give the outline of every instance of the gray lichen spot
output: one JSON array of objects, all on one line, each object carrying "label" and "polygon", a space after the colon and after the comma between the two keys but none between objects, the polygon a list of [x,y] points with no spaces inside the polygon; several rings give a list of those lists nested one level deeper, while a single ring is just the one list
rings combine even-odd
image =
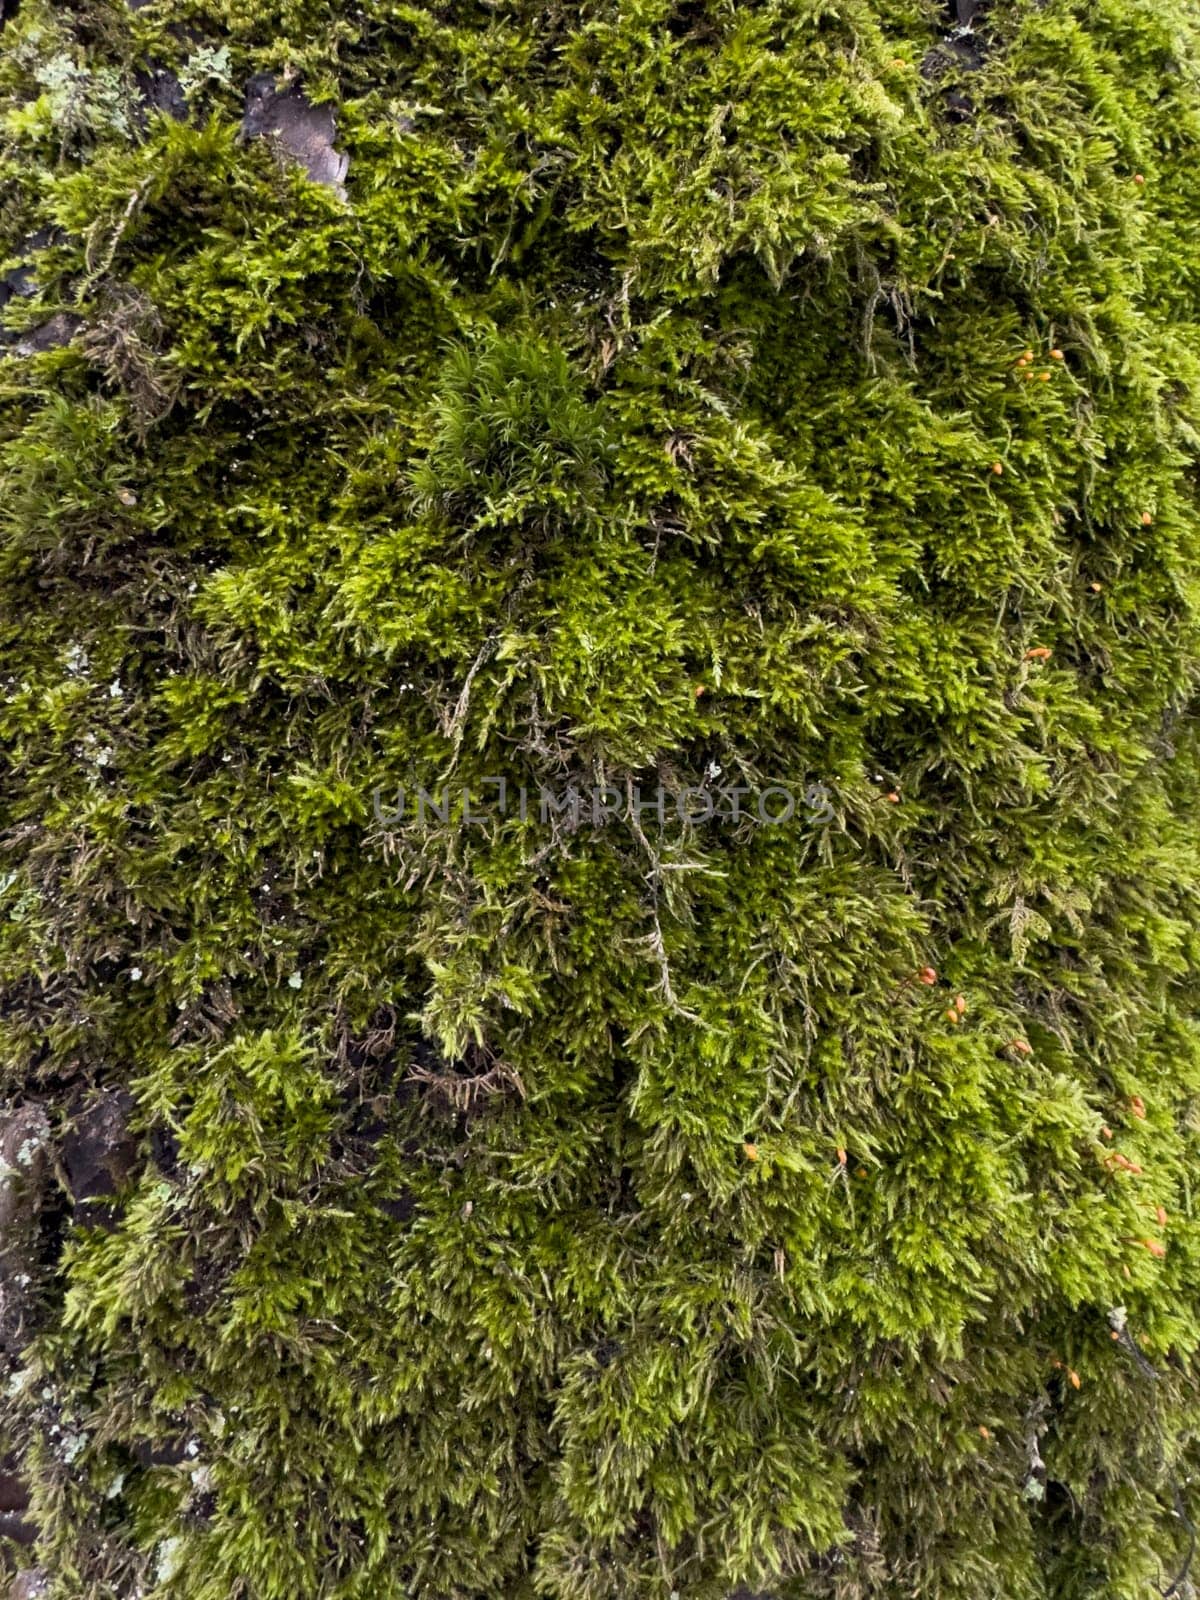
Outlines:
[{"label": "gray lichen spot", "polygon": [[15,1575],[9,1590],[9,1600],[38,1600],[49,1593],[49,1574],[40,1568],[32,1568]]}]

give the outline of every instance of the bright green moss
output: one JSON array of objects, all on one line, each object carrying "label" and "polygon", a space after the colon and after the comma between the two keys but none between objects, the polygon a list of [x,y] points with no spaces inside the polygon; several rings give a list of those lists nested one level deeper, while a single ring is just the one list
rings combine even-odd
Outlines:
[{"label": "bright green moss", "polygon": [[[1200,383],[1200,31],[1183,0],[993,0],[956,50],[947,8],[901,0],[658,0],[332,7],[325,0],[23,3],[0,37],[0,251],[10,286],[0,367],[3,1092],[49,1103],[62,1135],[95,1093],[130,1093],[139,1151],[104,1226],[79,1193],[45,1201],[37,1339],[12,1351],[2,1433],[31,1481],[43,1563],[63,1600],[722,1600],[743,1586],[788,1600],[1146,1600],[1182,1572],[1200,1462],[1200,1143],[1197,469]],[[695,789],[719,766],[722,782],[828,795],[781,827],[664,821],[575,827],[537,813],[539,788]],[[254,73],[334,107],[347,198],[239,124]],[[398,789],[484,793],[495,776],[535,797],[527,815],[385,820]],[[186,117],[146,108],[151,73],[175,74]]]}]

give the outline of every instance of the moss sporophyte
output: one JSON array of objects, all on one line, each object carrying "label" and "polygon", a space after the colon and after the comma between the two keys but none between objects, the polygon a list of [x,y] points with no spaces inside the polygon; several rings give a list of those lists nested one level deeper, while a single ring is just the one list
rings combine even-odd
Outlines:
[{"label": "moss sporophyte", "polygon": [[73,1600],[1187,1600],[1200,1502],[1200,746],[1200,10],[1185,0],[421,0],[0,0],[0,1589]]}]

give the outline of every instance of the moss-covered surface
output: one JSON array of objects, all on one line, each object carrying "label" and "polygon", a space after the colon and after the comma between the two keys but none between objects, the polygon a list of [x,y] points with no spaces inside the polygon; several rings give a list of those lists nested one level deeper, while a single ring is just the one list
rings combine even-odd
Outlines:
[{"label": "moss-covered surface", "polygon": [[[1,975],[3,1087],[28,1169],[21,1260],[4,1259],[5,1439],[29,1482],[37,1560],[62,1600],[717,1600],[742,1586],[793,1600],[1143,1600],[1179,1579],[1200,1507],[1200,1154],[1197,405],[1200,388],[1200,32],[1187,0],[994,0],[962,34],[945,7],[913,0],[480,0],[335,6],[325,0],[23,1],[0,35],[0,237],[8,334],[0,360]],[[579,825],[517,813],[471,825],[374,813],[402,785],[697,785],[821,785],[832,811],[780,824]]]}]

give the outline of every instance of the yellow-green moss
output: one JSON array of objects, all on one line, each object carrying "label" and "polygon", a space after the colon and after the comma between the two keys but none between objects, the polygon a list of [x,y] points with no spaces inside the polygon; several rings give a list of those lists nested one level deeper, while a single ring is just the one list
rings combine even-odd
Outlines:
[{"label": "yellow-green moss", "polygon": [[[910,0],[610,0],[333,6],[317,0],[25,1],[0,35],[0,249],[9,278],[0,366],[1,1038],[6,1101],[49,1105],[60,1133],[96,1093],[132,1092],[140,1153],[109,1217],[45,1210],[37,1340],[12,1356],[3,1430],[31,1482],[41,1561],[62,1600],[721,1600],[742,1586],[790,1600],[1146,1600],[1182,1572],[1200,1459],[1200,1153],[1197,416],[1200,375],[1200,30],[1185,0],[993,0],[963,34],[947,7]],[[827,793],[833,820],[570,829],[554,819],[380,823],[371,796],[407,786],[692,786],[722,780]],[[256,125],[241,127],[248,82],[333,110],[346,197]]]}]

